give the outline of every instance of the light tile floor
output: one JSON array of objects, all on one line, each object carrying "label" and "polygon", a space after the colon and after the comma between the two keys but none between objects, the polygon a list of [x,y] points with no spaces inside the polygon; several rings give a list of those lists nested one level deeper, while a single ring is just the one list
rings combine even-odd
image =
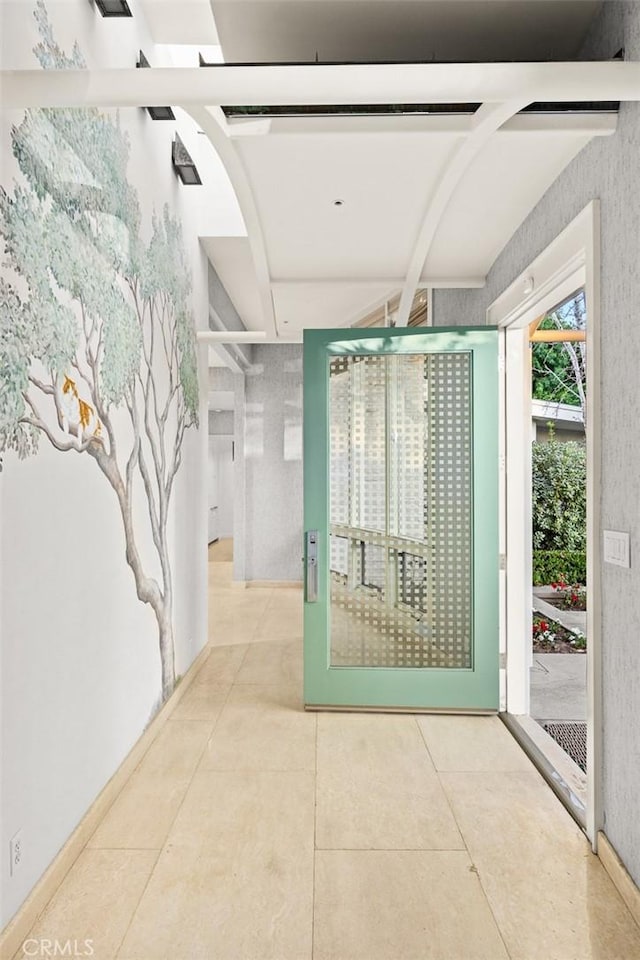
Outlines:
[{"label": "light tile floor", "polygon": [[58,941],[91,939],[97,960],[472,960],[640,960],[640,932],[584,837],[497,718],[304,713],[301,695],[301,593],[291,589],[238,589],[230,584],[230,563],[211,563],[211,637],[208,656],[190,688],[57,891],[30,936]]}]

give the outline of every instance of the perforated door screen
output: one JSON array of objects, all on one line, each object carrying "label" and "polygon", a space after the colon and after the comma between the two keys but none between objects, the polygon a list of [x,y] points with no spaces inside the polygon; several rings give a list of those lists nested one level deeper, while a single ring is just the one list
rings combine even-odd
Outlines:
[{"label": "perforated door screen", "polygon": [[472,667],[472,449],[471,358],[467,352],[421,355],[340,356],[330,360],[330,548],[331,664],[335,666],[466,668]]}]

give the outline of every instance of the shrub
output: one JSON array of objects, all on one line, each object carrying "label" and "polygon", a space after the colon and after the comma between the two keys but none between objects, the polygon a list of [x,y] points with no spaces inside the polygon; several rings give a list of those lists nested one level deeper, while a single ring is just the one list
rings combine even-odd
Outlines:
[{"label": "shrub", "polygon": [[586,586],[579,582],[571,583],[564,576],[558,581],[551,582],[551,585],[558,597],[557,604],[562,609],[567,609],[586,610],[587,595]]},{"label": "shrub", "polygon": [[537,586],[550,584],[564,579],[572,583],[586,584],[586,553],[582,551],[542,550],[534,550],[533,557],[533,584]]},{"label": "shrub", "polygon": [[[532,443],[532,496],[533,544],[534,550],[584,552],[586,547],[586,445],[573,441],[563,443],[553,440],[547,443]],[[565,574],[571,581],[582,580],[567,569],[559,569],[556,574]],[[550,579],[555,580],[560,578],[556,575]]]}]

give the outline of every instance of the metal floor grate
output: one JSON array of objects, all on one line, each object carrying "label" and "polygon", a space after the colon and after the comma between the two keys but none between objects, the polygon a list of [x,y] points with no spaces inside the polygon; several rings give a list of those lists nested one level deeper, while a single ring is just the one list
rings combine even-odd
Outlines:
[{"label": "metal floor grate", "polygon": [[542,721],[541,726],[561,747],[576,764],[586,773],[586,723],[574,721],[568,722],[554,722]]}]

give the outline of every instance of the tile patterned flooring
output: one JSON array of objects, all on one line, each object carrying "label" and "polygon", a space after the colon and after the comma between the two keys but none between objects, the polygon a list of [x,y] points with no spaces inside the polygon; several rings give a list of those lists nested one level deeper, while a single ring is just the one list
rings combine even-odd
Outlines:
[{"label": "tile patterned flooring", "polygon": [[497,717],[306,714],[302,709],[301,593],[292,589],[237,589],[230,584],[230,562],[210,563],[211,634],[208,655],[194,682],[57,891],[30,936],[57,940],[93,938],[95,958],[108,960],[508,960],[640,960],[640,931],[583,836]]}]

